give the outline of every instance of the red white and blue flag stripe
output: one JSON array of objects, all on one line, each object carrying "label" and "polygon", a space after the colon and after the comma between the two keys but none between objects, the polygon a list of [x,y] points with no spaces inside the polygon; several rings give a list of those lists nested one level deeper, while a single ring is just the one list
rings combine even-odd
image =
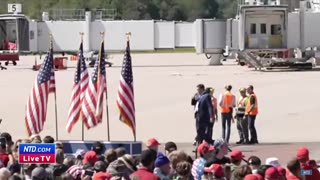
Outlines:
[{"label": "red white and blue flag stripe", "polygon": [[51,44],[49,52],[48,52],[37,76],[33,86],[26,106],[25,121],[27,131],[29,136],[33,134],[39,134],[43,129],[46,118],[48,98],[48,94],[56,92],[55,83],[55,76],[53,64],[53,49]]},{"label": "red white and blue flag stripe", "polygon": [[86,90],[84,98],[82,104],[82,117],[87,128],[89,129],[96,126],[100,123],[102,122],[103,110],[103,102],[105,93],[107,93],[106,73],[105,64],[106,66],[105,57],[104,46],[104,42],[102,42],[99,54],[99,58],[100,59],[96,60],[94,68],[91,79],[89,82],[88,88]]},{"label": "red white and blue flag stripe", "polygon": [[132,62],[132,61],[130,53],[130,48],[129,41],[127,41],[127,45],[124,56],[121,74],[120,79],[120,83],[118,91],[117,104],[118,108],[120,112],[120,121],[121,121],[126,124],[132,129],[134,137],[136,137],[136,133],[135,112],[134,91],[133,81]]},{"label": "red white and blue flag stripe", "polygon": [[74,84],[72,90],[71,99],[69,107],[68,116],[68,120],[66,128],[69,133],[73,130],[72,129],[79,119],[81,119],[81,106],[84,96],[86,90],[88,86],[89,78],[88,70],[87,69],[84,56],[83,53],[83,42],[81,42],[80,47],[79,54],[79,58],[77,64],[74,81]]}]

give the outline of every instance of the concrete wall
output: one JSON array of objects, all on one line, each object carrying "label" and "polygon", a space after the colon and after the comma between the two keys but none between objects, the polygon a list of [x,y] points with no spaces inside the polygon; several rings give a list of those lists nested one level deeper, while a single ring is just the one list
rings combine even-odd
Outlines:
[{"label": "concrete wall", "polygon": [[96,21],[91,23],[90,42],[90,46],[92,50],[98,50],[100,45],[101,39],[100,32],[105,31],[105,49],[112,51],[122,50],[125,48],[126,36],[127,31],[132,33],[131,40],[131,49],[136,50],[154,50],[154,25],[153,21]]},{"label": "concrete wall", "polygon": [[175,26],[175,46],[178,47],[194,47],[195,45],[194,38],[195,40],[194,33],[194,23],[176,23]]},{"label": "concrete wall", "polygon": [[[229,45],[232,41],[232,49],[243,49],[242,24],[240,21],[233,19],[230,25],[232,29],[227,31],[233,35],[227,39],[225,35],[227,29],[225,21],[207,20],[203,20],[204,24],[202,24],[202,20],[190,23],[183,22],[165,21],[155,21],[151,20],[145,21],[95,21],[91,22],[81,21],[52,21],[38,22],[37,27],[32,29],[38,29],[36,40],[37,44],[30,42],[32,51],[47,51],[49,46],[49,33],[52,33],[54,38],[54,47],[55,51],[78,51],[80,40],[79,32],[84,32],[87,37],[89,33],[89,38],[84,37],[85,50],[98,50],[100,45],[101,39],[100,32],[105,32],[105,49],[108,51],[121,51],[125,49],[126,32],[131,32],[131,50],[151,50],[164,48],[197,47],[198,52],[202,52],[201,47],[205,44],[204,48],[223,47],[228,39]],[[304,42],[306,47],[320,45],[320,38],[319,34],[320,30],[319,21],[320,17],[320,13],[313,13],[305,12]],[[288,18],[288,35],[287,42],[288,48],[295,48],[300,47],[300,17],[299,13],[289,13]],[[90,28],[86,28],[89,23]],[[202,30],[200,26],[205,26]]]},{"label": "concrete wall", "polygon": [[90,22],[90,28],[86,28],[86,21],[47,21],[38,23],[38,51],[47,51],[49,44],[49,33],[52,32],[54,39],[54,47],[55,51],[74,51],[78,50],[80,41],[80,32],[84,32],[86,37],[88,33],[89,35],[90,42],[86,42],[88,38],[84,38],[84,44],[89,43],[88,46],[90,51],[99,49],[101,39],[100,32],[105,32],[105,49],[108,51],[119,51],[125,49],[126,36],[126,32],[132,32],[131,41],[131,50],[151,50],[165,48],[188,47],[194,47],[196,43],[196,35],[194,23],[170,22],[162,22],[160,21],[156,22],[152,20],[148,20],[146,21],[96,21]]},{"label": "concrete wall", "polygon": [[84,31],[84,22],[78,21],[50,21],[46,22],[39,22],[38,25],[38,50],[41,51],[47,51],[49,47],[49,35],[51,32],[54,38],[54,50],[59,51],[63,51],[61,50],[68,51],[77,50],[79,49],[80,37],[79,33]]},{"label": "concrete wall", "polygon": [[175,22],[163,22],[159,21],[161,22],[155,22],[154,27],[154,38],[155,48],[175,48]]}]

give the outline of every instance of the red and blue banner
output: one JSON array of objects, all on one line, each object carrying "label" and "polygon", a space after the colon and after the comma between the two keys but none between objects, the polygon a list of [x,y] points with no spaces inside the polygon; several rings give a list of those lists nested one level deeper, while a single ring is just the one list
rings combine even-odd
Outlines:
[{"label": "red and blue banner", "polygon": [[43,143],[41,144],[19,144],[19,163],[22,164],[30,164],[28,163],[35,164],[48,164],[55,163],[55,148],[56,150],[55,144],[47,144]]}]

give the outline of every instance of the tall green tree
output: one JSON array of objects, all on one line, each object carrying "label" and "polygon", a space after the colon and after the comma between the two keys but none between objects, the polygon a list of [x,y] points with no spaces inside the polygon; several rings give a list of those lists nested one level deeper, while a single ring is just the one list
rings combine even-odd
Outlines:
[{"label": "tall green tree", "polygon": [[219,0],[218,2],[220,6],[219,10],[218,17],[223,18],[234,18],[236,16],[238,5],[238,1],[236,0]]},{"label": "tall green tree", "polygon": [[85,9],[89,10],[96,9],[116,9],[117,13],[116,19],[132,19],[136,20],[143,19],[152,19],[175,20],[179,21],[182,20],[193,21],[198,18],[229,18],[235,16],[237,8],[237,0],[0,0],[0,13],[7,13],[7,4],[14,2],[23,4],[23,13],[32,18],[41,19],[42,12],[52,9],[60,9],[64,8],[69,9]]},{"label": "tall green tree", "polygon": [[182,6],[187,17],[187,20],[190,21],[194,21],[195,19],[202,18],[216,18],[218,14],[219,4],[215,1],[217,0],[199,0],[195,1],[189,0],[178,0],[178,3]]}]

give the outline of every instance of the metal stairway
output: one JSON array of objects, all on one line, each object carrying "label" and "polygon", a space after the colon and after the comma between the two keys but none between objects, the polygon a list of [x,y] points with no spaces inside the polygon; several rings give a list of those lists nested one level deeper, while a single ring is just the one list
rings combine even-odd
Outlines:
[{"label": "metal stairway", "polygon": [[245,51],[240,51],[242,52],[238,52],[238,56],[240,60],[241,59],[245,61],[246,63],[255,68],[255,70],[260,70],[264,67],[260,61],[256,59],[258,58],[254,56],[251,52]]}]

